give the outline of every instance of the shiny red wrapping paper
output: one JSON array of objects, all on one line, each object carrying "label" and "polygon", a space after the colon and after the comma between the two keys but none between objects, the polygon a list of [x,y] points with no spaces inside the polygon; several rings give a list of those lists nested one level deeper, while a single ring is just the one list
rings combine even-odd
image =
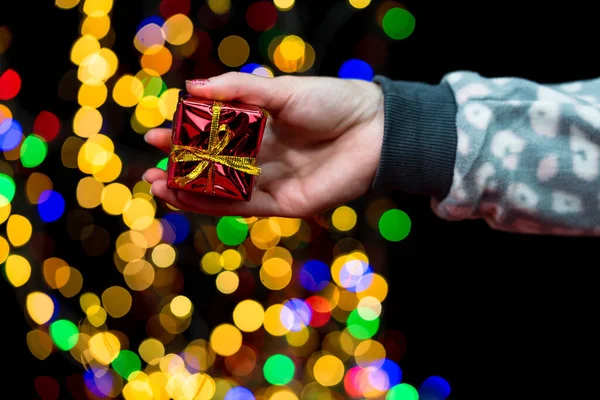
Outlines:
[{"label": "shiny red wrapping paper", "polygon": [[[220,115],[218,119],[218,125],[227,128],[227,132],[219,131],[217,139],[222,140],[224,135],[228,134],[226,145],[221,147],[218,152],[220,156],[231,156],[251,158],[256,158],[259,151],[267,119],[265,112],[259,107],[231,102],[216,103],[211,100],[196,98],[186,93],[182,93],[173,120],[173,127],[172,138],[173,146],[189,146],[204,150],[210,149],[211,125],[213,121],[215,104],[220,105]],[[185,190],[228,199],[250,201],[256,176],[213,161],[209,161],[206,167],[196,178],[182,185],[182,177],[190,177],[199,164],[199,161],[173,162],[173,151],[168,162],[167,170],[168,180],[167,184],[170,189]]]}]

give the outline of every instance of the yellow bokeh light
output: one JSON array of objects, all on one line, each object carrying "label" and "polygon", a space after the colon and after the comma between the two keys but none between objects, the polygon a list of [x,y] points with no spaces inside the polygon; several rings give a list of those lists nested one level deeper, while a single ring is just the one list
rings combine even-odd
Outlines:
[{"label": "yellow bokeh light", "polygon": [[259,274],[262,282],[264,286],[271,290],[280,290],[286,287],[292,279],[292,270],[290,264],[284,260],[279,258],[270,258],[264,262],[260,269]]},{"label": "yellow bokeh light", "polygon": [[84,35],[79,38],[74,44],[71,50],[70,57],[71,61],[76,65],[78,65],[89,55],[97,52],[100,50],[101,46],[97,38],[91,35]]},{"label": "yellow bokeh light", "polygon": [[316,381],[323,386],[335,386],[342,380],[345,371],[342,361],[333,355],[324,355],[315,362],[313,369],[313,373]]},{"label": "yellow bokeh light", "polygon": [[193,23],[187,15],[181,14],[175,14],[167,19],[163,25],[163,29],[165,40],[172,45],[181,45],[187,42],[192,36],[194,28]]},{"label": "yellow bokeh light", "polygon": [[153,45],[146,50],[142,56],[140,63],[143,69],[152,74],[163,75],[168,72],[172,65],[173,58],[169,49],[161,45]]},{"label": "yellow bokeh light", "polygon": [[55,0],[55,5],[60,8],[65,9],[70,9],[75,7],[79,4],[80,0]]},{"label": "yellow bokeh light", "polygon": [[0,224],[4,223],[8,218],[9,217],[12,210],[12,207],[10,202],[2,195],[0,195]]},{"label": "yellow bokeh light", "polygon": [[248,332],[253,332],[259,329],[263,325],[265,311],[261,304],[254,300],[242,300],[235,308],[233,312],[233,319],[235,324],[241,331]]},{"label": "yellow bokeh light", "polygon": [[142,233],[147,244],[147,247],[153,247],[157,245],[160,241],[162,237],[163,231],[163,227],[159,220],[155,219],[148,228],[144,229],[141,233]]},{"label": "yellow bokeh light", "polygon": [[95,334],[90,338],[88,343],[89,349],[93,357],[100,363],[106,366],[116,359],[120,351],[121,347],[119,339],[113,334],[109,332],[100,332]]},{"label": "yellow bokeh light", "polygon": [[63,260],[57,257],[53,257],[45,260],[43,264],[43,272],[44,278],[49,287],[53,289],[59,289],[68,283],[67,282],[70,278],[70,274],[71,270],[67,263]]},{"label": "yellow bokeh light", "polygon": [[[27,198],[31,204],[38,204],[39,199],[42,193],[48,190],[52,190],[53,184],[50,178],[46,175],[38,172],[33,172],[27,180],[26,189]],[[0,217],[0,221],[2,220]]]},{"label": "yellow bokeh light", "polygon": [[6,228],[7,234],[9,240],[13,246],[18,247],[25,245],[30,240],[32,233],[32,224],[25,216],[14,214],[9,217]]},{"label": "yellow bokeh light", "polygon": [[281,232],[279,224],[275,221],[270,219],[261,219],[253,224],[250,232],[250,236],[253,243],[258,249],[266,250],[277,246],[281,238]]},{"label": "yellow bokeh light", "polygon": [[364,367],[381,367],[386,357],[386,351],[383,345],[376,341],[368,339],[370,340],[365,340],[359,343],[354,350],[354,355],[357,365]]},{"label": "yellow bokeh light", "polygon": [[367,7],[371,2],[371,0],[349,0],[349,4],[353,7],[357,9],[363,9]]},{"label": "yellow bokeh light", "polygon": [[139,197],[130,200],[124,208],[123,215],[123,220],[128,227],[134,230],[143,230],[149,227],[154,220],[155,212],[155,208],[149,200]]},{"label": "yellow bokeh light", "polygon": [[250,48],[247,41],[241,37],[236,35],[232,35],[224,38],[220,43],[218,47],[218,55],[222,63],[230,67],[238,67],[244,64],[248,59],[250,52]]},{"label": "yellow bokeh light", "polygon": [[297,395],[288,388],[281,388],[274,392],[269,398],[269,400],[299,400]]},{"label": "yellow bokeh light", "polygon": [[103,183],[99,181],[92,177],[83,177],[79,182],[76,189],[76,197],[79,204],[82,208],[93,209],[101,204],[101,198],[104,187]]},{"label": "yellow bokeh light", "polygon": [[333,226],[340,231],[344,232],[349,231],[355,227],[357,220],[357,215],[355,211],[351,208],[347,206],[341,206],[336,209],[333,213],[331,218]]},{"label": "yellow bokeh light", "polygon": [[170,305],[171,312],[176,316],[180,318],[184,318],[190,315],[192,311],[192,303],[188,297],[180,295],[172,299]]},{"label": "yellow bokeh light", "polygon": [[30,317],[36,324],[40,325],[44,324],[50,320],[55,310],[54,303],[51,297],[44,293],[36,291],[31,293],[27,295],[26,304],[26,308]]},{"label": "yellow bokeh light", "polygon": [[18,287],[22,286],[27,283],[31,275],[31,265],[27,259],[19,255],[14,254],[7,257],[5,264],[5,273],[8,280],[14,287]]},{"label": "yellow bokeh light", "polygon": [[368,321],[373,320],[379,317],[381,313],[382,309],[382,305],[380,301],[376,298],[371,296],[367,296],[360,299],[357,306],[357,312],[363,319]]},{"label": "yellow bokeh light", "polygon": [[281,11],[287,11],[291,10],[294,6],[295,2],[295,0],[274,0],[273,2],[276,7]]},{"label": "yellow bokeh light", "polygon": [[226,249],[221,255],[221,264],[224,269],[232,271],[237,269],[241,266],[242,260],[242,256],[237,250],[233,249]]},{"label": "yellow bokeh light", "polygon": [[128,74],[120,77],[114,86],[112,95],[115,102],[122,107],[132,107],[139,103],[143,96],[144,91],[144,87],[141,81],[136,77]]},{"label": "yellow bokeh light", "polygon": [[8,243],[4,237],[0,236],[0,264],[4,263],[9,255],[10,247]]},{"label": "yellow bokeh light", "polygon": [[74,116],[73,123],[73,130],[76,135],[84,138],[88,138],[98,133],[102,127],[103,119],[101,113],[97,109],[90,107],[81,107]]},{"label": "yellow bokeh light", "polygon": [[128,263],[123,270],[124,279],[127,284],[132,290],[141,291],[145,290],[151,286],[154,281],[156,275],[154,269],[150,263],[145,260],[140,259]]},{"label": "yellow bokeh light", "polygon": [[104,78],[104,80],[108,80],[111,77],[117,72],[118,66],[119,61],[117,56],[114,51],[108,48],[104,47],[105,48],[101,48],[97,55],[101,56],[106,62],[108,66],[107,74]]},{"label": "yellow bokeh light", "polygon": [[[164,105],[164,109],[165,114],[163,115],[166,120],[172,120],[174,114],[176,110],[177,104],[179,99],[179,95],[180,89],[175,88],[171,88],[163,92],[160,96],[160,100]],[[159,108],[159,111],[163,109],[163,108]]]},{"label": "yellow bokeh light", "polygon": [[39,329],[35,329],[27,333],[26,341],[29,349],[33,356],[41,360],[46,359],[51,353],[53,349],[53,344],[52,340],[49,335],[45,332]]},{"label": "yellow bokeh light", "polygon": [[221,324],[214,329],[210,336],[210,344],[212,349],[218,354],[222,356],[230,356],[236,353],[240,348],[242,344],[242,334],[238,328],[230,324]]},{"label": "yellow bokeh light", "polygon": [[384,277],[379,274],[373,273],[371,281],[368,287],[361,291],[356,293],[358,299],[362,299],[368,297],[372,297],[376,299],[380,302],[383,302],[387,296],[388,292],[388,286],[387,282]]},{"label": "yellow bokeh light", "polygon": [[111,11],[113,4],[113,0],[85,0],[83,8],[83,12],[89,16],[96,17],[100,17],[107,14]]},{"label": "yellow bokeh light", "polygon": [[239,286],[239,277],[235,272],[231,271],[223,271],[217,276],[216,281],[216,286],[218,290],[222,293],[226,294],[230,294],[236,291]]},{"label": "yellow bokeh light", "polygon": [[94,108],[98,108],[103,105],[107,98],[108,91],[106,85],[103,83],[93,85],[85,83],[80,87],[78,94],[78,102],[81,106],[85,106]]},{"label": "yellow bokeh light", "polygon": [[205,254],[202,258],[201,262],[200,262],[202,270],[206,273],[212,275],[219,273],[223,268],[224,260],[218,252],[211,251]]},{"label": "yellow bokeh light", "polygon": [[298,36],[294,35],[289,35],[284,38],[279,46],[282,56],[286,59],[292,61],[298,60],[304,56],[305,52],[305,43],[303,39]]},{"label": "yellow bokeh light", "polygon": [[80,306],[83,312],[87,315],[93,313],[94,309],[101,307],[100,297],[93,293],[89,292],[81,295],[79,299]]},{"label": "yellow bokeh light", "polygon": [[270,334],[274,336],[283,336],[290,331],[283,325],[281,318],[281,314],[284,307],[282,304],[274,304],[268,308],[265,312],[264,321],[264,327],[266,331]]},{"label": "yellow bokeh light", "polygon": [[112,141],[108,136],[101,134],[96,134],[89,138],[88,139],[79,150],[78,159],[78,164],[79,168],[83,173],[92,174],[101,171],[109,162],[114,155],[114,145]]},{"label": "yellow bokeh light", "polygon": [[152,261],[157,267],[164,268],[170,267],[175,262],[176,258],[176,250],[170,245],[166,243],[161,243],[154,248],[151,255]]},{"label": "yellow bokeh light", "polygon": [[231,0],[208,0],[207,2],[209,7],[213,12],[214,13],[218,15],[222,15],[227,13],[230,11],[231,5]]},{"label": "yellow bokeh light", "polygon": [[112,215],[118,215],[122,214],[128,204],[131,200],[132,194],[128,187],[120,183],[112,183],[103,188],[101,199],[102,206],[105,212]]},{"label": "yellow bokeh light", "polygon": [[93,172],[93,177],[97,180],[104,183],[108,183],[113,181],[117,179],[121,173],[123,165],[120,157],[116,154],[112,154],[109,158],[108,162],[102,167],[98,170]]},{"label": "yellow bokeh light", "polygon": [[78,269],[72,267],[68,267],[68,272],[62,268],[58,269],[56,279],[57,282],[65,280],[64,276],[68,276],[65,284],[59,287],[59,291],[64,297],[69,298],[76,296],[80,291],[83,286],[83,277],[81,273]]},{"label": "yellow bokeh light", "polygon": [[148,338],[141,343],[138,349],[138,351],[142,359],[150,365],[157,365],[165,354],[165,349],[163,343],[158,340],[154,338]]},{"label": "yellow bokeh light", "polygon": [[[156,397],[154,397],[152,388],[150,384],[147,380],[137,379],[130,380],[123,388],[122,393],[125,400],[152,400]],[[139,373],[135,378],[138,378]]]},{"label": "yellow bokeh light", "polygon": [[78,70],[78,79],[83,83],[87,85],[94,86],[101,85],[106,79],[110,70],[107,60],[97,53],[92,53],[85,58],[80,64]]},{"label": "yellow bokeh light", "polygon": [[118,286],[113,286],[104,290],[102,294],[102,304],[107,313],[114,318],[120,318],[126,315],[129,311],[132,305],[132,296],[125,288]]},{"label": "yellow bokeh light", "polygon": [[150,128],[156,127],[160,125],[164,122],[167,109],[163,101],[159,98],[155,96],[147,96],[142,98],[140,102],[137,105],[135,111],[135,116],[138,122],[145,127]]},{"label": "yellow bokeh light", "polygon": [[292,236],[297,233],[301,226],[302,220],[297,218],[270,217],[271,227],[274,222],[279,228],[278,231],[281,237],[288,237]]},{"label": "yellow bokeh light", "polygon": [[101,15],[103,16],[95,17],[89,16],[84,19],[81,29],[81,35],[90,35],[98,39],[101,39],[105,37],[109,31],[111,24],[110,19],[108,15]]}]

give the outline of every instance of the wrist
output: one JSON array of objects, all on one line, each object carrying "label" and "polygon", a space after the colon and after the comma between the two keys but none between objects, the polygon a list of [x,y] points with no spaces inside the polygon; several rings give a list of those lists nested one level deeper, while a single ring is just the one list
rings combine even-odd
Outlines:
[{"label": "wrist", "polygon": [[396,190],[413,194],[422,194],[442,199],[447,195],[452,183],[457,141],[456,118],[457,109],[452,91],[447,84],[433,85],[400,81],[394,81],[381,77],[376,77],[375,82],[379,84],[383,93],[384,102],[383,111],[383,138],[380,158],[372,189],[377,190]]}]

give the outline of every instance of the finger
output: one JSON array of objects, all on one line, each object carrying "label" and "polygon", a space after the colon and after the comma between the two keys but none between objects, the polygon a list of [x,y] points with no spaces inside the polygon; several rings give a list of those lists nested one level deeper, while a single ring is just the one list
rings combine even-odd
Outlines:
[{"label": "finger", "polygon": [[168,189],[166,180],[158,180],[152,183],[151,191],[153,195],[169,203],[176,207],[201,214],[225,216],[240,216],[244,217],[255,216],[279,216],[280,212],[279,207],[271,195],[260,190],[254,190],[251,201],[247,202],[223,199],[195,193]]},{"label": "finger", "polygon": [[164,170],[157,168],[152,168],[148,170],[147,170],[142,177],[143,180],[147,182],[152,184],[154,182],[158,180],[166,180],[167,178],[167,174]]},{"label": "finger", "polygon": [[171,144],[172,134],[171,130],[163,128],[156,128],[150,130],[146,133],[144,137],[145,141],[154,146],[166,152],[170,152]]},{"label": "finger", "polygon": [[186,82],[186,89],[192,95],[209,99],[223,101],[229,101],[234,100],[262,107],[268,110],[272,113],[277,113],[282,109],[292,96],[299,82],[293,77],[288,76],[284,77],[269,78],[247,73],[235,72],[230,72],[205,80],[192,80]]}]

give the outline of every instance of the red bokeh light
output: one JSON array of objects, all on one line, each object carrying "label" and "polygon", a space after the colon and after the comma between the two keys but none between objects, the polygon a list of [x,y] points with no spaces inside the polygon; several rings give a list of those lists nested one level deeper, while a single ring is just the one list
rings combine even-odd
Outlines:
[{"label": "red bokeh light", "polygon": [[22,82],[21,78],[17,72],[12,69],[7,69],[0,77],[0,99],[5,101],[13,99],[19,92],[21,88]]},{"label": "red bokeh light", "polygon": [[254,3],[247,8],[246,19],[249,26],[255,31],[264,32],[274,27],[277,21],[278,13],[273,3],[266,1],[261,1]]},{"label": "red bokeh light", "polygon": [[43,138],[47,142],[48,142],[56,138],[60,130],[60,122],[57,116],[50,112],[46,111],[42,111],[36,118],[33,125],[33,132]]}]

